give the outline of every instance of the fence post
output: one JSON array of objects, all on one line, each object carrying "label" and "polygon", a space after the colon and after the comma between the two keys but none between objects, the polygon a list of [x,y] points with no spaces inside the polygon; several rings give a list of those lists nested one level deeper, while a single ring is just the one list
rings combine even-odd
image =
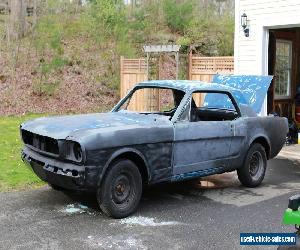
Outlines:
[{"label": "fence post", "polygon": [[192,80],[192,50],[189,51],[188,64],[188,79],[191,80]]},{"label": "fence post", "polygon": [[123,62],[124,58],[122,55],[120,58],[120,97],[122,97],[125,95],[123,94],[124,88],[124,81],[123,77],[124,79],[123,68]]}]

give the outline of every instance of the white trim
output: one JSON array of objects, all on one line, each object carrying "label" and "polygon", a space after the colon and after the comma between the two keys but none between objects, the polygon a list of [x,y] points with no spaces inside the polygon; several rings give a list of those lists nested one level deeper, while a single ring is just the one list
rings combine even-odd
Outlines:
[{"label": "white trim", "polygon": [[[262,58],[262,67],[261,72],[262,70],[262,75],[268,75],[269,69],[268,70],[269,52],[268,54],[269,46],[269,29],[262,27]],[[266,116],[268,115],[267,110],[268,110],[267,99],[268,94],[266,94],[262,107],[261,112],[261,116]]]},{"label": "white trim", "polygon": [[[257,35],[256,44],[258,53],[258,58],[261,58],[261,60],[258,60],[257,67],[257,74],[260,75],[268,75],[268,55],[269,35],[269,30],[263,26],[259,24],[256,33],[257,31]],[[267,94],[266,94],[261,110],[259,114],[261,116],[267,116]]]},{"label": "white trim", "polygon": [[239,52],[239,44],[240,20],[240,8],[239,10],[240,4],[240,0],[235,0],[235,25],[234,42],[234,74],[238,74],[239,70],[238,60],[239,56],[238,50]]}]

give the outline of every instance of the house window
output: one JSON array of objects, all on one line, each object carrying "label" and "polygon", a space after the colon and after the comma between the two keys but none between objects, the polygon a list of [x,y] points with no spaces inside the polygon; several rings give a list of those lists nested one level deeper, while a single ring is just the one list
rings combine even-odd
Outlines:
[{"label": "house window", "polygon": [[275,74],[275,99],[289,98],[290,96],[291,82],[291,77],[292,55],[292,43],[291,41],[283,40],[277,40],[276,43],[276,53]]}]

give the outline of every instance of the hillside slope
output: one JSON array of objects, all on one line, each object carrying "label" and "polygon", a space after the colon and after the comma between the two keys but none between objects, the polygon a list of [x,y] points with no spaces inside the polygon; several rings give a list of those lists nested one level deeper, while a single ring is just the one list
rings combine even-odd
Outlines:
[{"label": "hillside slope", "polygon": [[[8,15],[0,15],[0,115],[6,115],[32,113],[82,113],[109,110],[119,100],[119,63],[121,55],[130,58],[143,57],[142,46],[146,44],[167,44],[174,43],[184,45],[196,44],[199,49],[199,53],[203,55],[233,55],[233,0],[164,0],[160,1],[154,0],[135,1],[130,5],[125,5],[123,0],[90,0],[87,5],[78,6],[78,1],[60,0],[39,1],[36,22],[32,16],[27,17],[27,31],[25,36],[15,41],[8,41],[6,33],[6,26],[10,19]],[[166,75],[171,75],[172,69],[166,68]]]}]

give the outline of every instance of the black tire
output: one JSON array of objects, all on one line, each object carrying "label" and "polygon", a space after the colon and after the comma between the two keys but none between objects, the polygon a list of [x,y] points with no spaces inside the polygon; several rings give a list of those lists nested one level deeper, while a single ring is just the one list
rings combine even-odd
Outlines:
[{"label": "black tire", "polygon": [[126,217],[135,212],[137,208],[141,198],[142,192],[142,178],[138,168],[132,161],[126,159],[122,159],[113,163],[102,181],[101,186],[97,190],[97,200],[99,205],[101,209],[105,214],[109,216],[117,219]]},{"label": "black tire", "polygon": [[237,171],[238,176],[239,180],[242,184],[243,185],[247,187],[255,187],[259,185],[260,185],[264,178],[266,170],[267,164],[267,159],[265,149],[262,145],[258,143],[253,143],[250,147],[247,153],[246,157],[244,161],[244,165],[239,169]]},{"label": "black tire", "polygon": [[62,187],[58,186],[54,184],[48,183],[48,184],[53,190],[60,191],[64,191],[67,190]]}]

